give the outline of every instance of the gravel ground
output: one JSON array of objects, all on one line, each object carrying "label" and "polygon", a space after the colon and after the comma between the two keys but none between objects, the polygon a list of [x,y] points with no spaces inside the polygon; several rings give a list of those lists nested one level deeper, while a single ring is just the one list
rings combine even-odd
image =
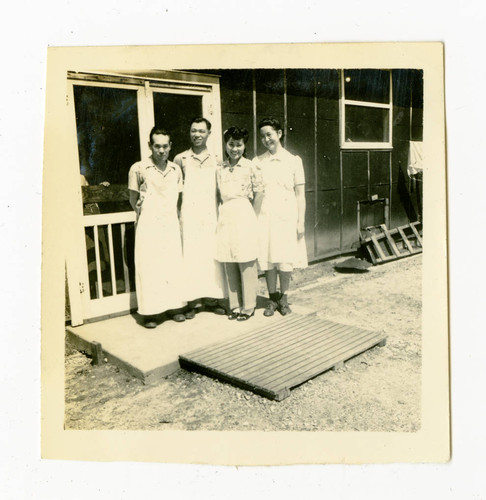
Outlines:
[{"label": "gravel ground", "polygon": [[[198,430],[382,431],[414,432],[420,428],[421,343],[421,291],[422,259],[420,255],[372,268],[369,272],[357,274],[342,274],[334,271],[335,261],[322,262],[295,273],[290,302],[317,311],[319,315],[330,320],[383,332],[389,337],[385,348],[376,347],[347,361],[341,369],[328,371],[294,389],[289,397],[280,402],[272,401],[199,374],[180,370],[153,385],[145,385],[137,379],[128,376],[112,365],[92,366],[88,358],[66,345],[65,370],[65,429]],[[260,292],[265,293],[264,279],[260,279]]]}]

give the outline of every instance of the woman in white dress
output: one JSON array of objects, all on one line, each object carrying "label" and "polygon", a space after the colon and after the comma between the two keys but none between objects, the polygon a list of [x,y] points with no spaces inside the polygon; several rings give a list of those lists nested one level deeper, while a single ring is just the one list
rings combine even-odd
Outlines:
[{"label": "woman in white dress", "polygon": [[130,168],[128,185],[131,205],[137,215],[135,242],[135,271],[138,312],[144,319],[144,326],[148,328],[156,328],[156,316],[161,313],[167,311],[175,321],[180,322],[186,320],[181,310],[186,304],[182,285],[183,267],[182,249],[180,227],[177,211],[177,206],[179,195],[183,188],[182,173],[178,165],[168,160],[171,144],[169,135],[165,130],[154,127],[151,132],[149,146],[152,153],[149,158],[136,163]]},{"label": "woman in white dress", "polygon": [[[261,172],[264,192],[261,209],[258,217],[259,243],[258,265],[265,274],[270,299],[264,312],[264,316],[272,316],[277,309],[284,316],[291,312],[287,298],[287,294],[293,269],[307,267],[307,258],[304,234],[305,230],[305,180],[302,160],[284,149],[280,142],[283,136],[282,128],[277,119],[265,118],[258,125],[261,140],[267,151],[254,160]],[[280,284],[280,290],[277,289],[277,280]]]},{"label": "woman in white dress", "polygon": [[256,305],[258,274],[256,260],[258,251],[257,222],[255,211],[259,209],[262,196],[262,188],[261,177],[255,165],[243,156],[248,138],[248,130],[236,127],[230,127],[224,134],[225,152],[227,158],[216,172],[218,192],[221,202],[216,233],[216,258],[219,262],[224,263],[225,275],[230,310],[228,316],[230,320],[246,321],[253,316]]}]

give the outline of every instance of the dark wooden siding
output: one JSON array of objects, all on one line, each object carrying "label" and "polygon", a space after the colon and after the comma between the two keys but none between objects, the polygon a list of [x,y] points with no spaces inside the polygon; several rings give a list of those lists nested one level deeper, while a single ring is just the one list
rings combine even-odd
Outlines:
[{"label": "dark wooden siding", "polygon": [[[263,117],[272,116],[278,119],[284,128],[284,145],[291,152],[300,156],[303,160],[306,178],[306,238],[309,260],[313,261],[352,250],[358,246],[357,215],[357,202],[376,195],[380,198],[390,198],[390,226],[395,227],[417,219],[417,207],[409,192],[410,182],[407,171],[409,140],[422,140],[423,79],[421,70],[393,70],[393,150],[341,150],[339,142],[339,93],[340,71],[335,69],[258,69],[253,70],[219,70],[220,80],[223,130],[234,125],[247,128],[251,132],[246,154],[250,158],[265,151],[257,135],[256,125]],[[381,216],[374,214],[372,218],[378,220]]]},{"label": "dark wooden siding", "polygon": [[246,148],[248,157],[252,158],[254,154],[253,125],[253,76],[252,71],[244,70],[232,70],[225,73],[220,86],[222,115],[222,125],[223,131],[232,126],[237,126],[241,128],[247,128],[250,133],[249,141]]},{"label": "dark wooden siding", "polygon": [[342,218],[341,211],[341,184],[339,134],[339,72],[335,70],[315,70],[316,90],[316,132],[315,136],[317,157],[315,166],[316,184],[316,217],[314,231],[315,250],[313,258],[317,259],[340,253],[341,247]]}]

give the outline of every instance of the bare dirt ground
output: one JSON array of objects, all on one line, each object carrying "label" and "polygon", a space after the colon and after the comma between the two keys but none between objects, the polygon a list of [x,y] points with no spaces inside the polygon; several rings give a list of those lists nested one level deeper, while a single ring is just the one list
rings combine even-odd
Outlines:
[{"label": "bare dirt ground", "polygon": [[[376,267],[363,274],[341,274],[334,271],[335,260],[316,264],[295,273],[290,303],[303,305],[330,320],[387,333],[388,339],[385,347],[376,347],[346,362],[343,368],[336,371],[330,370],[293,390],[290,397],[280,402],[275,402],[204,376],[180,370],[155,385],[145,385],[139,380],[126,375],[112,365],[92,366],[88,358],[67,345],[65,361],[65,425],[66,429],[197,430],[229,430],[362,431],[397,431],[414,432],[420,429],[421,341],[421,291],[422,259],[420,255]],[[260,292],[265,296],[265,284],[260,279]]]}]

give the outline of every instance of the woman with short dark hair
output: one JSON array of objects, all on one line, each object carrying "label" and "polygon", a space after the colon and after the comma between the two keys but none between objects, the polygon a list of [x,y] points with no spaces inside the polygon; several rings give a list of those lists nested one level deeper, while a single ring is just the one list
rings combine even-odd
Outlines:
[{"label": "woman with short dark hair", "polygon": [[[287,298],[287,293],[294,268],[307,267],[307,259],[304,234],[305,230],[305,179],[302,161],[299,156],[292,155],[280,144],[284,134],[280,123],[275,118],[265,118],[258,125],[261,140],[267,151],[253,160],[261,171],[264,194],[258,219],[259,231],[259,248],[258,265],[265,274],[270,299],[264,312],[264,316],[272,316],[277,309],[284,316],[291,312]],[[277,280],[280,284],[280,292],[277,288]]]},{"label": "woman with short dark hair", "polygon": [[225,151],[226,159],[217,171],[217,183],[218,191],[221,202],[216,233],[217,261],[224,263],[225,274],[229,304],[228,319],[233,320],[244,321],[253,316],[256,305],[258,275],[256,261],[258,247],[256,210],[258,210],[261,202],[262,190],[260,174],[253,163],[244,157],[245,147],[248,137],[247,130],[236,127],[232,127],[224,132]]}]

